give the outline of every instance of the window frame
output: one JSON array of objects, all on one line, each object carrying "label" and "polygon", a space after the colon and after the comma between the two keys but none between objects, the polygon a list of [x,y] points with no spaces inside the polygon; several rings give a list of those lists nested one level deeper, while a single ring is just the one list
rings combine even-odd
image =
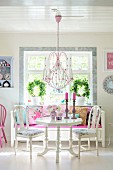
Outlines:
[{"label": "window frame", "polygon": [[[19,72],[19,103],[22,104],[24,103],[24,87],[25,89],[24,76],[25,76],[24,73],[25,69],[24,60],[24,53],[26,52],[35,51],[33,52],[37,51],[39,52],[40,51],[42,52],[47,51],[49,54],[51,51],[55,51],[55,48],[53,47],[38,47],[34,48],[29,47],[25,48],[27,47],[20,47],[20,52],[19,61],[20,65]],[[96,47],[82,47],[74,48],[76,47],[71,47],[63,48],[63,47],[59,50],[68,52],[75,51],[73,52],[77,51],[81,52],[79,51],[86,52],[84,51],[88,52],[87,51],[92,53],[92,72],[91,74],[93,82],[92,83],[92,92],[93,96],[92,100],[92,104],[96,104],[97,102],[97,87],[96,89],[97,83],[97,64]]]}]

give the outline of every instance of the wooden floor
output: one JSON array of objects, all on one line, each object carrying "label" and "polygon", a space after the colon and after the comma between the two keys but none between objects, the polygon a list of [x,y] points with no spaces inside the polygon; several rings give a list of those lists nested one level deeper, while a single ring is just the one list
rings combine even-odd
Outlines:
[{"label": "wooden floor", "polygon": [[[112,170],[113,168],[113,144],[111,144],[108,148],[108,146],[105,148],[99,147],[99,151],[100,153],[98,157],[96,155],[96,151],[92,151],[82,152],[81,154],[81,158],[80,160],[76,157],[73,156],[68,153],[68,151],[64,151],[60,152],[60,162],[56,164],[56,158],[55,151],[49,151],[46,155],[42,156],[37,156],[37,152],[41,151],[42,149],[42,142],[38,143],[40,146],[39,148],[33,147],[33,157],[31,161],[29,157],[29,152],[21,151],[23,150],[18,150],[16,157],[14,153],[14,148],[11,148],[9,143],[5,145],[5,143],[2,149],[0,147],[0,170],[99,170]],[[19,148],[21,147],[24,151],[25,147],[25,144],[23,143],[19,143]],[[54,146],[54,143],[50,143],[49,145]],[[67,145],[65,142],[64,145]],[[77,147],[75,150],[77,151]],[[93,148],[93,143],[92,146]]]}]

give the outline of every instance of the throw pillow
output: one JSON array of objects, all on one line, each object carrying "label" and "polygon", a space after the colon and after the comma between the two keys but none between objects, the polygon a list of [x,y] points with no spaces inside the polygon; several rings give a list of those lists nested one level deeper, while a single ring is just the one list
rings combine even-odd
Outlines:
[{"label": "throw pillow", "polygon": [[83,122],[82,120],[82,125],[86,125],[86,121],[88,109],[87,107],[76,107],[76,113],[80,114],[80,118],[82,118]]},{"label": "throw pillow", "polygon": [[29,125],[37,124],[36,123],[36,121],[34,121],[38,118],[42,117],[43,107],[44,106],[36,106],[38,107],[30,108],[29,106],[29,115],[28,113],[29,117]]},{"label": "throw pillow", "polygon": [[[26,112],[24,111],[23,110],[22,115],[24,124],[26,124]],[[19,116],[18,115],[18,111],[16,114],[16,119],[18,126],[20,123]]]}]

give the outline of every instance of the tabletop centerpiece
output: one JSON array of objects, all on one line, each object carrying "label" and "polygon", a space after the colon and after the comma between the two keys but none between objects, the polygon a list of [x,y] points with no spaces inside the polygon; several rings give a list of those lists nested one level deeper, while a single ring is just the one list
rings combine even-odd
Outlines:
[{"label": "tabletop centerpiece", "polygon": [[62,119],[63,111],[59,105],[48,105],[47,109],[49,112],[52,120],[56,119],[55,118],[55,116],[57,120],[61,120]]}]

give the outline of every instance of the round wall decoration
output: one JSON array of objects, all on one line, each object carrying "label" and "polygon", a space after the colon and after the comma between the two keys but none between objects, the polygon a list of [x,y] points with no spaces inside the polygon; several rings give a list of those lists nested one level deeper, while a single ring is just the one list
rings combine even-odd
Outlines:
[{"label": "round wall decoration", "polygon": [[104,79],[103,84],[103,88],[107,93],[112,94],[113,94],[113,75],[109,75],[111,76],[108,76]]}]

